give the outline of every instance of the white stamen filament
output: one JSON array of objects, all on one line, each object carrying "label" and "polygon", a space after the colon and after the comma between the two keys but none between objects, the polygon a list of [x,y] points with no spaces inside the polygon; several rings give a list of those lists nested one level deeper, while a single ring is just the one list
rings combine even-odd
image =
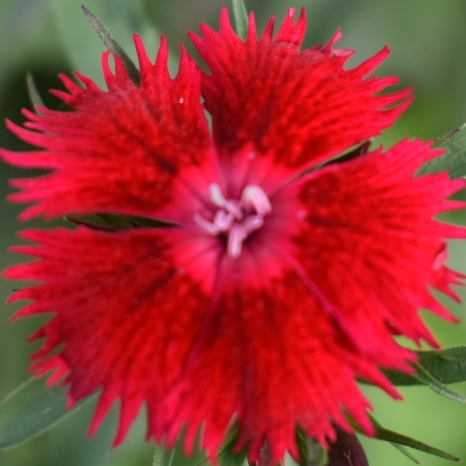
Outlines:
[{"label": "white stamen filament", "polygon": [[[197,213],[194,214],[194,221],[205,231],[212,236],[216,236],[222,233],[227,233],[227,252],[230,257],[236,258],[240,256],[242,249],[243,243],[253,231],[260,229],[264,223],[264,216],[272,211],[272,207],[267,195],[258,185],[248,185],[243,190],[240,201],[233,199],[226,199],[219,185],[213,183],[209,188],[210,201],[219,208],[214,215],[211,222]],[[251,213],[252,209],[256,213]]]},{"label": "white stamen filament", "polygon": [[264,191],[259,186],[255,185],[249,185],[244,188],[242,195],[242,201],[251,203],[259,215],[264,215],[271,212],[272,207],[268,198]]},{"label": "white stamen filament", "polygon": [[231,228],[229,232],[227,247],[227,251],[230,256],[234,258],[238,257],[241,253],[243,241],[247,238],[247,234],[241,226],[235,223]]},{"label": "white stamen filament", "polygon": [[214,184],[210,185],[209,190],[210,198],[213,204],[219,207],[225,207],[227,201],[226,201],[225,197],[224,197],[220,187],[218,184]]},{"label": "white stamen filament", "polygon": [[219,227],[214,223],[210,222],[197,213],[195,213],[193,217],[194,221],[202,228],[206,231],[213,236],[214,236],[218,235],[221,231]]},{"label": "white stamen filament", "polygon": [[214,217],[213,222],[216,226],[217,225],[221,232],[222,231],[228,231],[232,225],[235,219],[231,214],[223,210],[218,210]]}]

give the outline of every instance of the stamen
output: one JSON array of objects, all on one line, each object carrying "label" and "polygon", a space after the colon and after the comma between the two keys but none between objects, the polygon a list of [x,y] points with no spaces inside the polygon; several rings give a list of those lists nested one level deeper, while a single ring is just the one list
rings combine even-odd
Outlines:
[{"label": "stamen", "polygon": [[242,242],[246,239],[247,235],[242,226],[238,224],[234,224],[231,228],[229,233],[227,247],[227,252],[231,257],[236,258],[240,256],[242,248]]},{"label": "stamen", "polygon": [[243,215],[240,204],[238,201],[231,199],[227,200],[224,196],[221,189],[219,185],[214,183],[215,184],[210,185],[209,190],[210,194],[210,198],[214,205],[226,209],[230,213],[234,215],[237,219],[241,219]]},{"label": "stamen", "polygon": [[219,229],[221,231],[228,231],[229,229],[232,225],[235,219],[230,213],[228,213],[223,210],[218,210],[214,217],[213,222]]},{"label": "stamen", "polygon": [[221,231],[218,226],[211,222],[203,218],[200,214],[196,213],[195,213],[193,217],[194,221],[202,228],[206,231],[213,236],[214,236],[218,235]]},{"label": "stamen", "polygon": [[227,202],[223,194],[219,185],[214,183],[215,184],[211,184],[209,188],[210,198],[213,203],[214,204],[219,207],[225,207]]},{"label": "stamen", "polygon": [[272,207],[268,198],[266,194],[262,188],[257,185],[249,185],[244,188],[242,195],[242,201],[252,204],[254,208],[259,215],[264,215],[271,212]]},{"label": "stamen", "polygon": [[262,216],[260,215],[254,215],[252,216],[248,216],[241,225],[244,229],[247,235],[253,231],[258,229],[263,226],[264,221]]},{"label": "stamen", "polygon": [[[264,216],[272,211],[272,206],[266,194],[260,186],[256,185],[249,185],[244,188],[240,200],[232,199],[226,199],[219,185],[215,183],[209,186],[210,201],[218,208],[213,217],[211,222],[197,213],[194,214],[194,221],[204,230],[212,236],[216,236],[222,233],[227,235],[227,254],[234,259],[240,256],[242,249],[243,243],[253,231],[260,229],[264,223]],[[254,209],[255,213],[251,212],[251,207]]]}]

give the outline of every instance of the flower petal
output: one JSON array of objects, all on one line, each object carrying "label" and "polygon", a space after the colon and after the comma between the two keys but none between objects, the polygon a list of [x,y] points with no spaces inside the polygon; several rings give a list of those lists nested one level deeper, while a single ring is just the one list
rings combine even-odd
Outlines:
[{"label": "flower petal", "polygon": [[430,294],[427,287],[434,287],[455,297],[449,285],[457,283],[460,275],[445,268],[445,238],[465,237],[465,229],[435,221],[434,216],[447,210],[464,207],[464,203],[443,200],[464,185],[463,181],[449,181],[446,173],[417,177],[413,176],[418,167],[431,158],[440,154],[442,150],[431,150],[428,143],[404,140],[386,152],[379,150],[341,164],[330,165],[299,181],[289,188],[299,200],[300,220],[294,219],[289,229],[293,245],[288,249],[318,294],[322,305],[337,321],[360,349],[378,359],[380,364],[390,364],[390,352],[383,348],[393,333],[400,333],[419,342],[422,338],[435,346],[436,342],[418,316],[419,307],[429,308],[444,319],[455,320]]},{"label": "flower petal", "polygon": [[[178,383],[168,395],[166,403],[172,407],[173,418],[167,426],[169,439],[173,440],[182,425],[186,425],[188,452],[192,448],[198,428],[202,426],[203,434],[201,445],[214,457],[234,414],[239,427],[239,448],[247,445],[249,462],[257,461],[265,444],[270,450],[271,460],[269,464],[277,464],[287,450],[297,458],[295,441],[296,429],[298,425],[324,445],[335,436],[332,420],[349,430],[343,412],[351,415],[369,434],[373,430],[365,412],[369,405],[354,381],[358,377],[370,380],[397,395],[366,355],[361,355],[344,335],[294,272],[285,270],[281,277],[268,278],[268,269],[249,264],[260,277],[263,288],[251,287],[241,275],[235,280],[228,280],[228,290],[219,302],[217,312],[202,346]],[[157,431],[158,419],[155,409],[148,417],[153,424],[152,430]]]},{"label": "flower petal", "polygon": [[104,54],[102,64],[108,92],[102,91],[89,79],[77,74],[86,87],[82,88],[65,76],[61,77],[69,92],[57,91],[53,92],[75,110],[66,112],[41,109],[43,116],[24,111],[29,120],[25,125],[28,129],[20,128],[9,121],[8,126],[19,138],[46,150],[23,153],[1,151],[2,158],[15,166],[52,169],[53,173],[40,177],[13,181],[13,185],[23,191],[11,196],[11,201],[36,203],[22,214],[23,220],[40,214],[49,218],[68,213],[80,213],[111,212],[137,215],[154,216],[161,207],[173,201],[176,196],[173,187],[174,179],[188,183],[192,177],[186,173],[201,168],[205,177],[212,165],[212,150],[206,121],[200,101],[200,77],[195,64],[182,48],[180,69],[175,79],[170,78],[167,67],[167,45],[163,39],[155,65],[150,62],[139,38],[134,36],[141,70],[141,87],[137,87],[130,79],[120,59],[115,56],[115,74],[109,69],[108,52]]},{"label": "flower petal", "polygon": [[214,139],[224,158],[229,158],[246,145],[252,145],[260,155],[271,158],[275,164],[285,166],[292,170],[314,165],[336,155],[352,146],[380,133],[382,129],[390,126],[411,101],[408,90],[382,95],[376,95],[386,87],[399,83],[396,78],[366,78],[388,54],[388,47],[355,68],[347,70],[343,68],[352,51],[333,50],[333,43],[340,37],[338,32],[326,47],[318,46],[300,53],[300,46],[305,28],[304,9],[296,25],[292,26],[294,11],[290,10],[275,39],[272,38],[273,24],[271,20],[260,40],[256,37],[254,19],[251,15],[247,40],[243,42],[230,27],[227,10],[223,10],[220,23],[220,32],[215,32],[205,25],[201,26],[202,39],[194,34],[189,35],[198,51],[209,67],[211,74],[203,74],[202,88],[206,109],[212,114]]},{"label": "flower petal", "polygon": [[[44,282],[15,292],[9,300],[30,299],[34,300],[17,313],[17,317],[53,312],[53,318],[40,330],[33,335],[32,339],[46,337],[43,346],[33,357],[37,361],[32,368],[40,375],[48,371],[57,371],[51,381],[68,372],[64,384],[70,384],[68,396],[71,404],[101,388],[101,397],[91,428],[93,432],[117,397],[121,398],[121,414],[116,443],[122,440],[144,400],[153,408],[157,407],[173,381],[180,377],[186,357],[191,352],[199,332],[205,322],[212,286],[203,270],[196,280],[176,266],[170,244],[164,237],[170,237],[173,233],[137,230],[114,233],[96,232],[82,227],[75,231],[60,229],[49,231],[32,230],[21,234],[27,239],[40,243],[40,245],[18,247],[16,251],[35,256],[42,260],[12,267],[4,273],[9,278],[16,279],[39,280]],[[164,422],[163,410],[157,410],[160,422]],[[211,277],[215,271],[210,263]]]},{"label": "flower petal", "polygon": [[113,233],[97,232],[81,227],[74,231],[59,229],[49,232],[34,230],[23,233],[24,238],[40,243],[34,246],[20,246],[16,251],[39,257],[39,261],[11,267],[6,273],[7,278],[37,280],[43,282],[15,292],[10,300],[33,299],[15,317],[51,313],[55,316],[30,338],[45,338],[42,348],[33,357],[36,361],[32,367],[38,376],[51,371],[48,385],[64,378],[62,384],[69,384],[69,405],[99,389],[101,393],[90,431],[95,430],[113,403],[120,398],[121,413],[115,444],[122,440],[143,403],[147,404],[149,419],[148,436],[172,446],[182,429],[186,427],[185,449],[191,451],[199,429],[203,426],[202,445],[214,459],[231,423],[236,419],[240,427],[239,446],[247,444],[251,461],[256,460],[265,441],[269,444],[273,460],[280,460],[287,449],[296,456],[295,433],[298,425],[324,445],[335,436],[332,421],[349,429],[341,410],[349,414],[369,433],[373,430],[364,411],[370,406],[357,387],[356,376],[372,381],[397,397],[388,381],[380,374],[371,358],[361,354],[336,325],[297,275],[272,257],[271,267],[264,268],[249,254],[240,262],[228,260],[217,271],[215,255],[198,255],[199,260],[183,258],[176,250],[183,241],[171,241],[172,232],[149,230],[136,230]]}]

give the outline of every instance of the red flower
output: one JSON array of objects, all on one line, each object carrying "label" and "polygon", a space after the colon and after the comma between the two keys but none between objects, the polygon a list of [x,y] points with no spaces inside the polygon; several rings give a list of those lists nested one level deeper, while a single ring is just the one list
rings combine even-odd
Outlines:
[{"label": "red flower", "polygon": [[[52,169],[47,176],[13,181],[22,191],[10,197],[13,201],[34,203],[21,217],[108,213],[172,221],[168,229],[153,226],[100,231],[81,224],[77,229],[27,230],[21,236],[38,244],[15,249],[41,259],[8,269],[7,278],[41,281],[13,294],[11,301],[32,299],[16,316],[53,313],[53,318],[30,338],[45,338],[33,368],[38,375],[51,371],[50,384],[62,378],[69,387],[69,405],[101,388],[100,400],[90,429],[93,433],[116,398],[121,400],[121,415],[115,443],[121,442],[143,402],[148,408],[148,436],[172,446],[182,427],[186,425],[185,449],[191,452],[197,431],[202,430],[201,446],[214,458],[230,424],[237,421],[240,447],[246,444],[250,461],[257,460],[266,441],[273,464],[288,450],[296,456],[295,430],[298,425],[324,445],[336,437],[332,422],[349,429],[345,414],[352,416],[369,434],[373,430],[365,412],[369,404],[356,386],[355,377],[370,380],[396,397],[397,393],[378,368],[382,366],[408,371],[415,354],[395,343],[394,333],[436,344],[417,314],[420,307],[428,308],[443,318],[454,320],[429,293],[425,285],[447,292],[458,276],[444,267],[444,238],[464,236],[463,230],[433,220],[434,215],[460,205],[443,201],[464,183],[449,181],[446,174],[412,177],[419,166],[442,152],[418,140],[404,140],[390,149],[367,153],[368,139],[392,124],[412,100],[409,90],[378,94],[398,79],[367,77],[388,54],[387,48],[353,69],[343,69],[351,51],[333,49],[339,33],[326,45],[300,51],[305,29],[304,12],[295,24],[292,9],[274,39],[272,19],[258,40],[252,18],[245,43],[234,34],[224,9],[219,33],[202,25],[203,38],[190,36],[211,73],[202,73],[182,48],[179,74],[172,80],[167,71],[167,44],[163,41],[153,66],[139,38],[135,37],[141,75],[140,87],[132,83],[120,59],[115,58],[115,74],[109,69],[107,52],[102,64],[108,92],[100,90],[91,80],[77,74],[85,88],[62,76],[68,92],[52,91],[74,111],[41,110],[42,116],[25,110],[27,130],[8,122],[9,128],[22,139],[44,150],[21,153],[2,151],[3,159],[16,166]],[[212,137],[203,111],[212,115]]]}]

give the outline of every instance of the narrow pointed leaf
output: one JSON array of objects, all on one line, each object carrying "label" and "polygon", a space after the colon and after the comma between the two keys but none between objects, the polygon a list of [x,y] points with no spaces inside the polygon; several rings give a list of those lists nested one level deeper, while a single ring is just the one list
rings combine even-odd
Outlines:
[{"label": "narrow pointed leaf", "polygon": [[414,456],[402,445],[396,443],[390,442],[393,446],[409,459],[416,464],[420,464],[419,460]]},{"label": "narrow pointed leaf", "polygon": [[102,2],[102,0],[47,0],[55,17],[55,23],[60,34],[60,41],[69,59],[71,68],[91,78],[101,87],[105,87],[99,58],[105,47],[97,36],[90,31],[88,22],[81,10],[81,4],[85,3],[86,8],[94,13],[118,41],[122,49],[126,51],[135,64],[137,55],[134,47],[133,34],[135,33],[142,37],[143,41],[146,45],[149,56],[154,56],[160,42],[158,33],[153,24],[144,12],[144,0],[113,0],[109,2]]},{"label": "narrow pointed leaf", "polygon": [[[390,442],[392,446],[393,446],[397,449],[404,455],[407,457],[416,464],[420,464],[418,460],[402,445],[392,442]],[[374,417],[370,416],[371,420],[371,421],[376,428],[383,428],[380,424]]]},{"label": "narrow pointed leaf", "polygon": [[297,444],[300,454],[299,463],[298,461],[299,466],[316,466],[327,465],[328,461],[328,455],[327,451],[320,446],[318,442],[314,439],[309,437],[302,429],[298,429],[296,440],[297,440]]},{"label": "narrow pointed leaf", "polygon": [[[380,440],[389,442],[399,449],[402,453],[406,454],[404,450],[396,445],[405,446],[436,456],[453,461],[460,461],[460,459],[441,450],[409,437],[382,427],[380,423],[370,416],[372,422],[375,430],[375,434],[373,438]],[[354,429],[361,434],[366,435],[354,420],[348,417],[348,420]],[[409,453],[406,455],[416,463],[420,463]]]},{"label": "narrow pointed leaf", "polygon": [[5,448],[17,445],[49,429],[72,411],[66,409],[65,404],[64,390],[54,387],[47,389],[44,386],[44,379],[31,378],[21,385],[0,403],[0,448]]},{"label": "narrow pointed leaf", "polygon": [[449,460],[454,461],[460,461],[460,459],[443,451],[428,445],[424,443],[409,437],[384,428],[375,426],[375,438],[381,440],[402,445],[407,446],[420,451],[439,457]]},{"label": "narrow pointed leaf", "polygon": [[175,448],[170,449],[172,450],[167,450],[161,445],[157,445],[154,454],[153,466],[170,466],[172,465],[175,449]]},{"label": "narrow pointed leaf", "polygon": [[[27,71],[26,78],[27,87],[28,91],[30,100],[34,107],[39,106],[45,107],[44,103],[38,91],[31,73]],[[38,108],[35,108],[35,112],[39,114],[42,113],[36,109]]]},{"label": "narrow pointed leaf", "polygon": [[423,367],[419,363],[415,363],[414,366],[416,370],[415,378],[422,383],[427,386],[432,390],[441,395],[452,400],[462,403],[466,404],[466,396],[451,389],[445,385],[440,382],[435,378]]},{"label": "narrow pointed leaf", "polygon": [[435,146],[444,148],[448,151],[443,155],[430,161],[421,167],[418,171],[418,175],[428,174],[440,172],[446,170],[449,172],[449,176],[453,179],[460,178],[466,176],[466,125],[461,126],[463,127],[458,128],[437,139]]},{"label": "narrow pointed leaf", "polygon": [[[234,428],[230,429],[229,433],[224,442],[219,452],[218,457],[218,461],[219,465],[224,466],[242,466],[246,458],[246,454],[244,449],[239,452],[234,452],[234,447],[237,443],[238,439],[238,432],[236,426]],[[206,464],[210,464],[210,462],[206,460]]]},{"label": "narrow pointed leaf", "polygon": [[244,0],[232,0],[233,12],[234,21],[237,34],[242,38],[245,39],[246,37],[248,25],[248,17],[247,10],[244,3]]},{"label": "narrow pointed leaf", "polygon": [[139,86],[140,81],[140,73],[136,66],[124,50],[110,32],[90,10],[83,5],[81,7],[86,17],[105,45],[113,54],[121,58],[132,80]]}]

